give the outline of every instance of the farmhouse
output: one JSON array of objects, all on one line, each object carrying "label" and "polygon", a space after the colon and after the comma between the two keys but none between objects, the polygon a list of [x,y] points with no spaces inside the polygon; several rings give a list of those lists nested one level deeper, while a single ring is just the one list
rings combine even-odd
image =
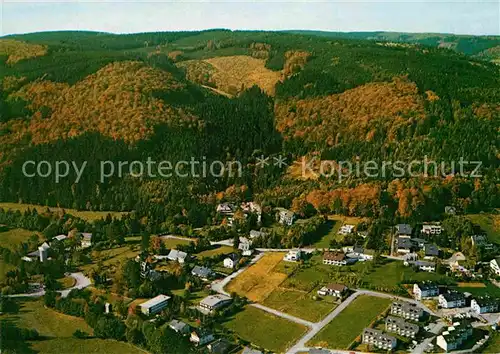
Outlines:
[{"label": "farmhouse", "polygon": [[193,343],[197,346],[202,346],[214,340],[215,338],[214,336],[209,330],[201,328],[202,329],[198,328],[199,329],[196,329],[191,333],[190,340]]},{"label": "farmhouse", "polygon": [[229,255],[225,258],[223,262],[224,267],[232,269],[234,269],[238,263],[239,257],[237,254],[233,253]]},{"label": "farmhouse", "polygon": [[456,322],[439,336],[437,338],[436,342],[439,347],[446,351],[450,351],[458,349],[464,342],[472,336],[473,330],[471,326],[467,324],[463,324]]},{"label": "farmhouse", "polygon": [[187,324],[179,320],[175,320],[175,319],[169,323],[169,327],[177,333],[184,335],[188,334],[190,331],[190,326]]},{"label": "farmhouse", "polygon": [[209,280],[209,278],[213,275],[213,271],[209,268],[200,266],[196,266],[192,269],[191,274],[194,276],[196,276],[204,280]]},{"label": "farmhouse", "polygon": [[415,283],[413,288],[413,292],[416,299],[419,300],[424,299],[422,298],[434,297],[439,295],[439,289],[438,285],[430,282],[423,282],[421,283]]},{"label": "farmhouse", "polygon": [[299,249],[295,250],[291,250],[285,255],[283,259],[286,261],[295,262],[300,260],[302,256],[302,251]]},{"label": "farmhouse", "polygon": [[168,299],[169,301],[170,297],[165,295],[159,295],[155,297],[141,304],[140,303],[141,311],[142,313],[148,316],[151,315],[161,312],[168,304]]},{"label": "farmhouse", "polygon": [[441,234],[442,230],[442,227],[438,224],[425,224],[422,226],[421,233],[427,235],[432,235]]},{"label": "farmhouse", "polygon": [[410,320],[417,321],[423,316],[423,310],[418,306],[414,303],[403,301],[396,301],[392,303],[390,311],[392,315],[396,315]]},{"label": "farmhouse", "polygon": [[172,249],[167,256],[168,259],[172,261],[176,261],[182,264],[184,263],[187,256],[187,253],[182,251],[179,251],[175,249]]},{"label": "farmhouse", "polygon": [[204,298],[199,304],[198,308],[201,312],[206,313],[213,313],[214,311],[227,305],[232,301],[231,298],[225,295],[219,294],[215,294],[217,295],[211,295]]},{"label": "farmhouse", "polygon": [[500,276],[500,257],[496,257],[490,261],[490,269],[495,275]]},{"label": "farmhouse", "polygon": [[385,350],[391,350],[395,348],[397,344],[397,341],[395,337],[385,334],[382,331],[370,328],[365,328],[362,335],[362,342],[365,344],[372,345],[378,348]]},{"label": "farmhouse", "polygon": [[471,300],[471,307],[473,311],[477,314],[494,312],[498,312],[499,308],[499,304],[497,299],[492,298],[488,297],[479,297]]},{"label": "farmhouse", "polygon": [[348,289],[345,285],[341,284],[333,283],[331,283],[327,285],[318,290],[318,295],[327,296],[333,296],[338,298],[342,298],[344,296]]},{"label": "farmhouse", "polygon": [[418,332],[419,327],[418,325],[406,322],[404,319],[397,317],[391,316],[387,316],[385,323],[386,329],[387,331],[396,333],[402,336],[407,337],[414,338]]},{"label": "farmhouse", "polygon": [[345,254],[341,252],[325,252],[323,256],[323,263],[329,265],[331,265],[342,266],[347,264],[347,259]]},{"label": "farmhouse", "polygon": [[452,291],[448,290],[446,293],[439,295],[438,302],[439,300],[439,305],[443,308],[447,308],[447,309],[451,308],[464,307],[466,304],[466,300],[465,295],[461,293],[456,291]]},{"label": "farmhouse", "polygon": [[81,233],[81,247],[83,248],[87,248],[92,246],[92,234],[90,233]]},{"label": "farmhouse", "polygon": [[292,211],[282,208],[277,208],[277,221],[282,224],[285,225],[290,226],[294,223],[295,219],[295,215]]},{"label": "farmhouse", "polygon": [[395,227],[396,235],[400,237],[405,237],[410,238],[412,234],[412,229],[410,225],[408,224],[397,224]]}]

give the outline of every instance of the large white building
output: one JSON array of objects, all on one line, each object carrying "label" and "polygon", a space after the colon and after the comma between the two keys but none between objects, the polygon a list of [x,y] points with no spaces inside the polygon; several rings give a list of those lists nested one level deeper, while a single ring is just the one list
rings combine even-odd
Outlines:
[{"label": "large white building", "polygon": [[448,309],[453,308],[465,307],[466,303],[466,300],[465,295],[459,292],[455,291],[449,291],[445,293],[440,295],[438,299],[440,307]]},{"label": "large white building", "polygon": [[437,345],[447,352],[458,349],[466,340],[472,336],[473,330],[471,326],[466,324],[463,324],[456,322],[445,331],[439,336],[438,336],[436,341]]},{"label": "large white building", "polygon": [[477,297],[479,298],[472,299],[471,302],[471,307],[473,311],[477,314],[485,313],[498,312],[499,308],[499,304],[498,299],[496,299],[488,297]]},{"label": "large white building", "polygon": [[413,291],[415,299],[420,300],[424,298],[435,297],[439,295],[439,288],[436,284],[428,282],[424,282],[420,283],[415,283],[413,289]]},{"label": "large white building", "polygon": [[491,272],[498,276],[500,276],[500,257],[496,257],[490,261],[490,268]]},{"label": "large white building", "polygon": [[168,299],[169,301],[170,297],[165,295],[159,295],[155,297],[141,304],[140,303],[141,311],[142,313],[148,316],[151,315],[161,312],[168,304]]},{"label": "large white building", "polygon": [[283,260],[292,262],[296,262],[300,260],[302,256],[302,251],[299,249],[295,250],[291,250],[284,256]]}]

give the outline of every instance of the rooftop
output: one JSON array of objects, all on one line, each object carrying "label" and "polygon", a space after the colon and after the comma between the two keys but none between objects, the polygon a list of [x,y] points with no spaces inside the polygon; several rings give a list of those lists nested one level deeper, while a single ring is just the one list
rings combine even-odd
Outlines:
[{"label": "rooftop", "polygon": [[446,301],[457,301],[465,299],[465,295],[463,293],[455,291],[449,291],[444,294],[442,294]]},{"label": "rooftop", "polygon": [[143,308],[150,308],[165,301],[167,301],[172,297],[161,294],[139,305]]},{"label": "rooftop", "polygon": [[336,291],[340,291],[341,292],[346,290],[348,288],[345,285],[336,283],[331,283],[326,285],[326,288]]},{"label": "rooftop", "polygon": [[232,299],[228,296],[220,294],[215,294],[217,295],[211,295],[206,297],[202,300],[201,300],[200,304],[203,304],[210,307],[216,306],[218,304],[223,301],[227,301]]},{"label": "rooftop", "polygon": [[439,250],[437,246],[433,244],[425,244],[424,248],[426,257],[427,256],[438,256],[439,254]]},{"label": "rooftop", "polygon": [[344,253],[340,252],[325,252],[323,256],[323,259],[334,261],[343,261],[346,257]]},{"label": "rooftop", "polygon": [[396,226],[396,230],[398,234],[407,235],[411,235],[412,231],[412,229],[410,225],[408,224],[397,224]]},{"label": "rooftop", "polygon": [[403,319],[399,317],[392,316],[388,316],[386,319],[386,324],[396,324],[400,329],[407,330],[417,333],[419,329],[419,326],[415,324],[407,322]]}]

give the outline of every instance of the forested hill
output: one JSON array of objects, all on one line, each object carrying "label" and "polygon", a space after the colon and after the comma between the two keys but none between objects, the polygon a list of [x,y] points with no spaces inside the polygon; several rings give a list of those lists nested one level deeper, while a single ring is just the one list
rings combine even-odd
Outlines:
[{"label": "forested hill", "polygon": [[[483,210],[500,206],[499,177],[500,82],[499,67],[490,62],[446,49],[418,44],[398,45],[388,42],[277,32],[212,30],[197,32],[144,33],[121,35],[90,32],[52,32],[0,37],[0,201],[18,201],[91,210],[136,210],[162,223],[167,217],[187,219],[194,225],[204,224],[208,210],[219,200],[258,200],[265,206],[292,207],[298,211],[311,206],[318,210],[355,215],[380,215],[399,218],[434,218],[442,212],[445,205],[455,205],[460,211]],[[481,161],[481,178],[453,176],[424,178],[423,173],[415,177],[374,176],[352,176],[341,181],[337,178],[300,176],[295,168],[259,167],[257,156],[285,156],[288,163],[312,156],[330,161],[408,161],[426,158],[447,162],[446,172],[450,174],[450,161]],[[182,178],[134,177],[128,174],[99,180],[100,161],[144,161],[148,158],[156,161],[167,160],[240,161],[244,167],[242,177],[218,176]],[[74,171],[57,183],[51,178],[27,178],[21,174],[23,163],[29,160],[89,162],[78,184]]]},{"label": "forested hill", "polygon": [[307,35],[313,35],[331,38],[357,39],[399,43],[408,43],[450,49],[462,53],[486,60],[490,60],[500,64],[500,36],[488,35],[479,36],[431,33],[419,33],[387,32],[382,31],[374,32],[339,32],[317,31],[288,31],[292,33]]}]

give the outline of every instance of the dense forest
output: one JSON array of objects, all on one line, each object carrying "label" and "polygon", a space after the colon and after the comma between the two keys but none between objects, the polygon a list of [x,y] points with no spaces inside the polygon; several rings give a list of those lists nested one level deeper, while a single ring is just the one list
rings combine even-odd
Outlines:
[{"label": "dense forest", "polygon": [[[147,33],[124,35],[88,32],[50,32],[0,37],[0,200],[88,210],[131,210],[160,224],[171,218],[183,218],[190,225],[202,227],[218,200],[258,201],[265,207],[294,207],[299,213],[310,207],[320,212],[419,220],[436,218],[450,204],[461,212],[478,211],[500,207],[500,69],[482,53],[498,46],[498,38],[422,38],[358,35],[213,30],[198,32]],[[447,162],[446,174],[427,178],[421,169],[416,176],[350,176],[344,179],[322,177],[302,178],[289,169],[258,165],[260,157],[284,157],[288,164],[312,155],[337,165],[339,161],[408,161],[426,159]],[[213,161],[240,162],[243,172],[235,176],[225,170],[203,176],[191,173],[189,178],[145,175],[134,169],[102,179],[102,161],[129,164],[150,159],[154,161],[203,161],[210,165]],[[72,161],[79,167],[86,161],[85,173],[79,177],[73,168],[57,184],[53,178],[29,178],[22,174],[24,162],[46,160],[54,167],[57,161]],[[450,171],[450,161],[480,161],[481,177],[460,177]],[[438,43],[456,41],[455,52]],[[474,169],[470,164],[464,168],[468,174]],[[407,41],[412,45],[393,45]]]}]

